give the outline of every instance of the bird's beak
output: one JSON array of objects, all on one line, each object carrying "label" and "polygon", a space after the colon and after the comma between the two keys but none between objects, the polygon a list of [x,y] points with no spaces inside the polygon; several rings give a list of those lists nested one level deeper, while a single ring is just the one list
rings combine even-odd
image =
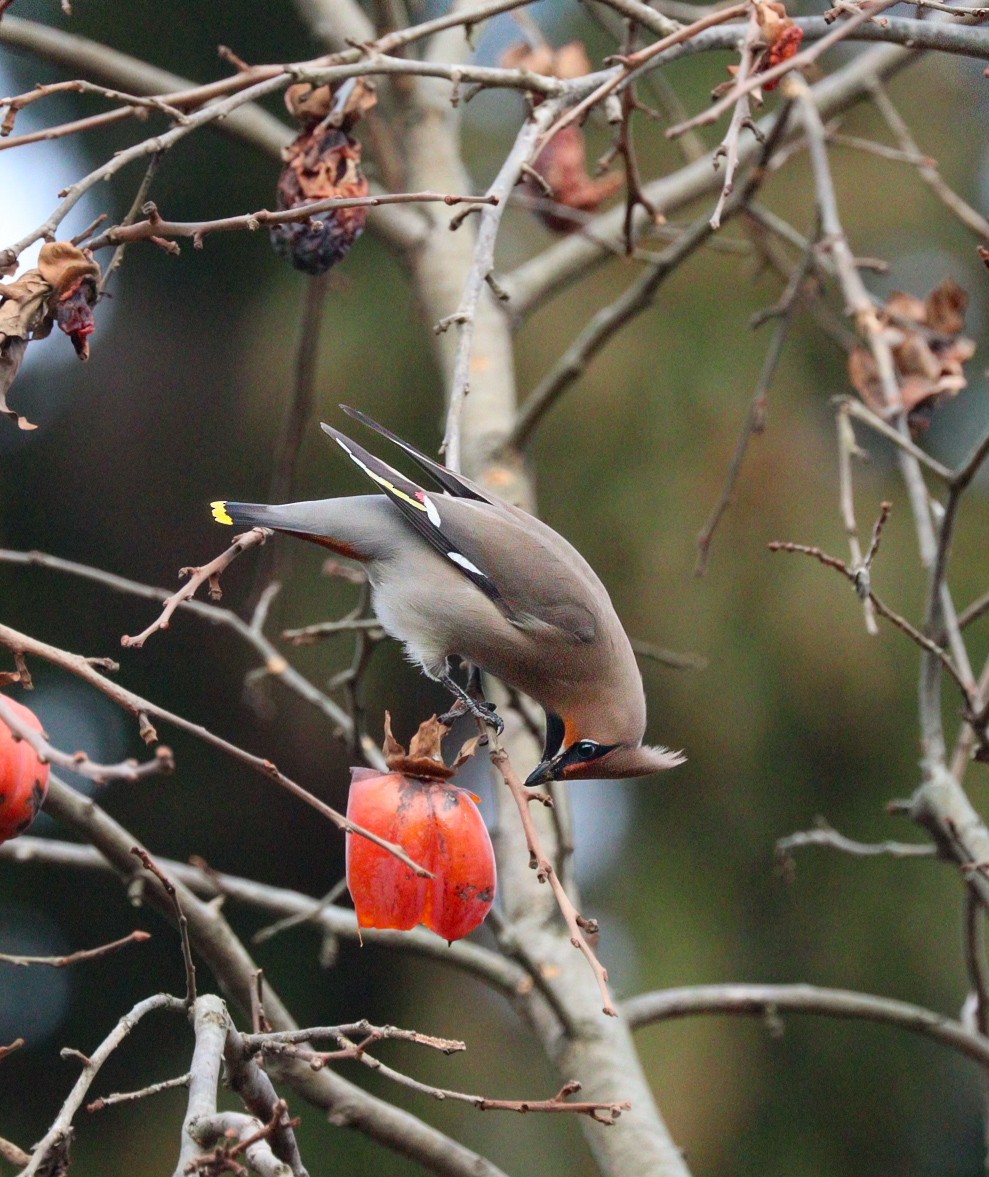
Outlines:
[{"label": "bird's beak", "polygon": [[559,756],[544,760],[532,771],[524,782],[526,787],[533,787],[549,783],[557,779],[555,775],[555,770]]}]

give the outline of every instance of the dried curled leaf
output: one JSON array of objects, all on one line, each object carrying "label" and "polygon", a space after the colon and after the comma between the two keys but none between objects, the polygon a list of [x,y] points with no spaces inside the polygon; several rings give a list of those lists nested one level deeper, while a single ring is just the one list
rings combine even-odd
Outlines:
[{"label": "dried curled leaf", "polygon": [[467,741],[462,747],[453,764],[449,766],[445,763],[442,752],[442,740],[450,729],[435,716],[423,721],[412,737],[407,751],[393,734],[390,713],[386,711],[384,718],[384,734],[383,751],[389,770],[419,779],[444,780],[451,778],[460,767],[475,754],[482,741],[482,737],[476,737]]},{"label": "dried curled leaf", "polygon": [[384,737],[383,750],[389,770],[420,779],[446,780],[454,775],[454,770],[447,767],[443,759],[441,745],[443,736],[448,729],[434,716],[422,723],[412,738],[407,752],[393,734],[390,713],[386,712],[384,720]]},{"label": "dried curled leaf", "polygon": [[[291,210],[316,201],[365,197],[369,192],[368,182],[361,169],[361,144],[349,133],[352,126],[377,102],[373,86],[361,78],[349,79],[335,90],[326,85],[316,89],[304,83],[288,88],[285,102],[305,128],[283,154],[285,165],[277,183],[277,209]],[[363,231],[369,213],[366,206],[328,210],[310,221],[272,226],[270,233],[274,249],[297,269],[315,276],[324,273],[343,258]]]},{"label": "dried curled leaf", "polygon": [[56,323],[70,338],[80,359],[86,360],[89,354],[88,337],[95,328],[92,308],[97,299],[100,268],[89,253],[68,242],[46,243],[41,249],[37,267],[24,273],[14,281],[0,284],[0,412],[14,420],[21,430],[37,427],[8,406],[6,396],[20,368],[28,342],[47,337]]},{"label": "dried curled leaf", "polygon": [[288,87],[285,93],[285,104],[290,114],[305,127],[323,120],[328,120],[327,125],[348,130],[377,104],[377,95],[374,85],[367,79],[358,77],[348,80],[336,87],[328,85],[315,87],[308,83],[298,83]]},{"label": "dried curled leaf", "polygon": [[[974,355],[975,343],[961,334],[964,328],[967,294],[952,278],[945,278],[924,300],[902,292],[894,292],[878,312],[879,322],[890,335],[902,400],[911,430],[916,434],[926,430],[935,409],[944,401],[957,395],[968,384],[962,366]],[[848,364],[850,381],[865,403],[877,413],[884,414],[886,407],[876,363],[869,349],[858,344],[850,353]]]},{"label": "dried curled leaf", "polygon": [[787,15],[785,5],[777,0],[766,0],[762,2],[757,1],[755,5],[756,17],[761,36],[766,45],[771,47],[787,34],[792,27],[794,22]]}]

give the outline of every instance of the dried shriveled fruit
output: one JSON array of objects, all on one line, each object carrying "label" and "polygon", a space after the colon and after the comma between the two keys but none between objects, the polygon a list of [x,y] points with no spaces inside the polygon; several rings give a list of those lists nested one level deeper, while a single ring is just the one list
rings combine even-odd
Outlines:
[{"label": "dried shriveled fruit", "polygon": [[92,310],[97,299],[100,268],[89,253],[68,242],[46,243],[41,249],[37,267],[27,271],[13,281],[0,284],[0,412],[14,420],[22,430],[37,427],[9,407],[6,396],[19,370],[28,342],[47,337],[55,324],[69,336],[80,359],[87,360],[89,355],[88,337],[96,327]]},{"label": "dried shriveled fruit", "polygon": [[[286,93],[287,108],[303,124],[303,130],[283,154],[285,165],[277,183],[277,209],[290,210],[321,200],[365,197],[368,193],[368,182],[361,169],[361,144],[350,132],[362,115],[377,102],[373,87],[362,79],[351,79],[336,89],[326,86],[316,88],[304,83],[290,87]],[[272,226],[270,233],[274,249],[297,269],[313,275],[322,274],[343,258],[363,231],[369,211],[365,206],[324,211],[309,221]]]},{"label": "dried shriveled fruit", "polygon": [[[535,211],[550,229],[568,234],[581,226],[581,217],[566,215],[566,208],[581,213],[592,214],[623,185],[622,177],[618,175],[591,176],[587,171],[586,145],[583,130],[574,124],[568,124],[553,136],[534,159],[532,168],[539,180],[528,174],[522,183],[536,202]],[[501,55],[500,64],[506,68],[524,69],[534,73],[565,79],[572,79],[586,75],[593,68],[582,42],[572,42],[557,48],[544,44],[533,46],[523,43],[512,45]]]},{"label": "dried shriveled fruit", "polygon": [[[556,133],[534,160],[533,169],[549,188],[548,200],[565,208],[588,214],[595,213],[602,203],[621,188],[624,179],[618,174],[592,178],[588,173],[586,163],[586,145],[582,129],[570,123]],[[580,227],[580,218],[567,216],[564,212],[555,210],[551,204],[537,212],[547,227],[559,232],[571,232]],[[526,176],[525,185],[533,195],[545,195],[539,183]]]},{"label": "dried shriveled fruit", "polygon": [[[975,343],[960,333],[964,330],[967,294],[952,278],[946,278],[923,300],[909,294],[895,291],[878,311],[879,320],[891,341],[902,401],[912,431],[916,434],[928,428],[933,411],[944,401],[957,395],[968,384],[962,366],[974,355]],[[850,381],[865,403],[882,415],[887,409],[876,364],[870,349],[858,344],[850,353],[848,364]]]},{"label": "dried shriveled fruit", "polygon": [[[760,42],[754,47],[755,53],[751,71],[752,75],[757,75],[795,56],[799,50],[804,35],[803,31],[786,12],[785,5],[777,0],[756,0],[755,11],[760,33]],[[731,90],[733,82],[725,82],[714,89],[713,96],[718,98]],[[761,88],[767,92],[775,90],[783,78],[775,78],[764,84]],[[738,73],[738,65],[731,65],[727,69],[734,79]],[[760,100],[760,92],[756,91],[752,97],[757,104]]]},{"label": "dried shriveled fruit", "polygon": [[386,722],[386,753],[390,771],[384,774],[361,768],[353,768],[347,815],[354,822],[403,848],[414,861],[431,872],[434,878],[421,878],[386,850],[362,836],[347,834],[346,878],[361,928],[409,930],[421,923],[449,941],[462,938],[482,923],[492,905],[497,880],[491,840],[472,795],[449,782],[455,769],[446,767],[440,754],[440,740],[446,729],[434,718],[424,723],[412,741],[408,755],[394,739]]},{"label": "dried shriveled fruit", "polygon": [[[7,725],[0,721],[0,843],[22,834],[30,826],[41,807],[47,793],[50,767],[41,761],[26,740],[16,739]],[[42,732],[41,723],[29,708],[6,696],[0,696],[7,707],[12,710],[23,723],[35,731]]]},{"label": "dried shriveled fruit", "polygon": [[[756,4],[757,19],[762,37],[766,47],[756,64],[754,72],[760,72],[773,67],[795,56],[799,49],[803,39],[803,30],[788,16],[784,5],[773,0]],[[764,88],[767,92],[774,90],[778,86],[781,79],[774,79],[765,84]]]}]

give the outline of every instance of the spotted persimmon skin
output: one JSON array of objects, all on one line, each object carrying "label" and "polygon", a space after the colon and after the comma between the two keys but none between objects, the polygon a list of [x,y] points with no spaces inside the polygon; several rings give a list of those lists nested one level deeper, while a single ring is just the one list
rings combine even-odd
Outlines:
[{"label": "spotted persimmon skin", "polygon": [[[0,843],[15,837],[24,832],[31,824],[39,811],[47,793],[50,767],[41,761],[26,740],[16,740],[8,727],[0,720]],[[16,713],[21,720],[39,733],[43,730],[40,722],[29,708],[6,696],[2,696],[4,704]]]},{"label": "spotted persimmon skin", "polygon": [[471,794],[445,782],[412,778],[398,773],[379,774],[364,770],[354,770],[346,815],[357,824],[402,847],[413,860],[433,873],[435,878],[420,878],[388,851],[359,835],[347,834],[346,864],[348,885],[355,905],[359,928],[408,930],[421,923],[449,941],[460,939],[482,923],[493,903],[496,883],[496,868],[490,837]]}]

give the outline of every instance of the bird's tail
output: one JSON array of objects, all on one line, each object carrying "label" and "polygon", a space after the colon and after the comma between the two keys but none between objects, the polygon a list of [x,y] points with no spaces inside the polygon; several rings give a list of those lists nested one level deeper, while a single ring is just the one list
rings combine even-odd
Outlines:
[{"label": "bird's tail", "polygon": [[210,503],[213,519],[217,522],[225,525],[250,527],[257,526],[281,529],[281,525],[278,519],[279,508],[262,504],[242,503],[220,500]]},{"label": "bird's tail", "polygon": [[214,520],[232,527],[271,527],[271,531],[294,531],[312,521],[298,517],[295,508],[302,504],[287,504],[283,506],[267,506],[263,503],[227,503],[227,499],[219,499],[210,505]]},{"label": "bird's tail", "polygon": [[211,504],[213,518],[218,523],[246,528],[262,527],[294,535],[329,548],[339,555],[362,561],[379,559],[393,552],[404,528],[400,518],[383,496],[372,495],[274,505],[217,500]]}]

